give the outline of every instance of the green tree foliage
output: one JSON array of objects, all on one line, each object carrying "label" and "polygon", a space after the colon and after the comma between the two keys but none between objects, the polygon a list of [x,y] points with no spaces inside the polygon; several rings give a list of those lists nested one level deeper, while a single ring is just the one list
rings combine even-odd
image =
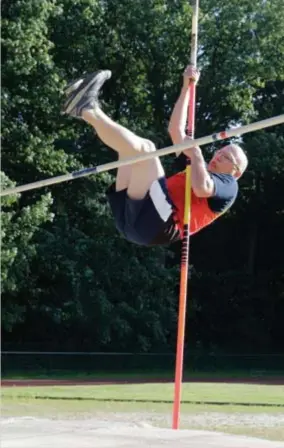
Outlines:
[{"label": "green tree foliage", "polygon": [[[114,178],[107,174],[93,180],[88,179],[51,188],[53,203],[49,210],[55,215],[52,225],[41,226],[34,236],[36,254],[24,285],[19,285],[18,299],[25,303],[26,319],[21,327],[30,340],[46,341],[80,347],[81,340],[93,347],[115,346],[147,350],[152,347],[165,345],[175,319],[175,289],[176,277],[164,265],[164,251],[160,249],[149,251],[130,246],[119,237],[113,226],[103,193],[107,186]],[[104,4],[92,1],[62,2],[44,2],[39,9],[36,2],[25,1],[7,7],[5,19],[4,47],[7,53],[6,92],[2,93],[6,101],[4,105],[6,130],[3,155],[3,167],[6,173],[19,183],[67,171],[103,161],[106,156],[98,154],[101,145],[96,142],[92,131],[59,115],[62,90],[67,80],[104,63],[93,55],[106,53],[101,48],[103,34],[107,35],[106,24],[100,35],[94,32],[108,15]],[[36,191],[22,197],[23,204],[35,203],[43,191]],[[17,56],[26,52],[27,68]],[[109,107],[115,116],[119,112],[111,101]],[[18,84],[26,92],[26,96],[18,94]],[[156,294],[156,301],[150,301],[150,290]],[[146,119],[142,117],[141,128],[147,126]],[[14,101],[13,92],[19,95],[19,102]],[[15,126],[10,132],[10,123],[15,120]],[[41,37],[38,41],[35,34],[40,30]],[[5,224],[13,228],[13,222],[9,221]],[[24,166],[26,170],[18,170],[19,165]],[[10,264],[7,276],[14,267]],[[134,96],[133,103],[140,103]],[[127,112],[124,120],[127,125]],[[27,320],[33,324],[27,326]]]},{"label": "green tree foliage", "polygon": [[[4,63],[2,73],[2,155],[3,185],[25,183],[112,160],[111,152],[98,141],[91,128],[81,122],[60,116],[63,90],[68,81],[98,68],[111,68],[114,77],[104,87],[103,106],[111,116],[141,135],[153,139],[159,148],[170,143],[166,130],[168,119],[181,84],[182,70],[188,61],[191,27],[191,8],[188,0],[149,0],[146,7],[134,0],[17,0],[2,3],[2,49]],[[114,178],[112,172],[26,193],[19,197],[9,197],[2,201],[2,268],[3,320],[6,341],[37,341],[47,347],[98,348],[148,351],[172,346],[175,336],[178,286],[179,244],[170,249],[143,249],[125,242],[115,231],[103,193]],[[233,211],[191,240],[191,257],[194,273],[190,286],[188,320],[190,341],[212,348],[244,349],[249,334],[250,349],[272,348],[279,334],[279,314],[283,301],[283,251],[278,243],[283,243],[283,201],[280,193],[284,185],[283,160],[283,125],[273,129],[248,135],[241,141],[250,156],[249,171],[240,181],[241,193]],[[284,59],[284,8],[282,0],[231,0],[201,0],[199,39],[199,65],[203,72],[197,91],[197,136],[227,127],[283,113]],[[169,170],[172,158],[162,159]],[[228,329],[219,325],[226,320]],[[213,145],[204,151],[208,156]]]},{"label": "green tree foliage", "polygon": [[[283,160],[284,156],[283,125],[268,130],[246,135],[240,142],[248,153],[249,161],[248,171],[240,181],[241,192],[238,200],[232,211],[220,222],[196,237],[192,244],[192,255],[198,275],[192,285],[202,326],[208,324],[211,329],[206,344],[204,332],[200,337],[200,330],[196,329],[195,337],[205,344],[207,349],[220,347],[251,350],[283,350],[279,341],[281,324],[278,315],[283,312],[283,223],[284,202],[281,193],[284,186]],[[252,3],[244,0],[240,2],[203,2],[206,13],[202,21],[200,32],[204,50],[199,60],[205,67],[199,90],[200,100],[198,117],[203,134],[230,124],[244,123],[284,113],[284,61],[284,32],[283,28],[284,6],[282,2],[258,1]],[[215,268],[208,261],[208,250],[218,254],[214,262]],[[189,317],[190,325],[196,325],[196,317],[194,313]],[[202,297],[208,297],[204,290],[211,291],[209,299],[201,305]],[[222,334],[229,344],[222,342]]]},{"label": "green tree foliage", "polygon": [[[2,316],[4,329],[11,330],[14,324],[23,321],[27,305],[21,296],[21,290],[29,287],[27,280],[30,274],[31,264],[36,255],[36,247],[33,238],[39,227],[44,223],[52,220],[53,216],[49,210],[52,202],[51,194],[46,194],[31,205],[20,207],[18,198],[14,195],[3,198],[2,204],[3,208],[1,216],[1,279],[2,305]],[[14,184],[1,172],[1,183],[4,188],[12,186]]]}]

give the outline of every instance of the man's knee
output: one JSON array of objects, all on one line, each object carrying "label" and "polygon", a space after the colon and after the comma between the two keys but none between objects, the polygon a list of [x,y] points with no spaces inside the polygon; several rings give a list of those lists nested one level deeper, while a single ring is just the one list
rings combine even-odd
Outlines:
[{"label": "man's knee", "polygon": [[147,139],[139,138],[138,137],[134,145],[133,149],[138,152],[142,154],[145,153],[155,152],[156,150],[156,148],[153,142]]},{"label": "man's knee", "polygon": [[151,141],[146,139],[143,139],[142,148],[142,152],[148,153],[153,152],[157,151],[156,150],[155,144]]}]

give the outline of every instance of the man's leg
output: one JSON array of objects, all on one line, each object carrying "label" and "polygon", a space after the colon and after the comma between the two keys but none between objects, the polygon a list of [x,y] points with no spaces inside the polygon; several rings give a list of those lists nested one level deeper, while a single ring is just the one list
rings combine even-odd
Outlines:
[{"label": "man's leg", "polygon": [[[131,177],[132,168],[131,164],[126,166],[122,166],[117,169],[116,179],[115,184],[115,191],[121,191],[126,189],[127,190],[129,186]],[[120,160],[124,159],[121,157],[119,157],[119,161]]]},{"label": "man's leg", "polygon": [[155,158],[145,161],[136,163],[132,167],[131,175],[129,184],[127,192],[129,197],[132,199],[143,199],[152,186],[153,182],[165,176],[164,169],[159,158],[155,156]]},{"label": "man's leg", "polygon": [[[104,82],[111,76],[111,72],[105,70],[95,73],[75,82],[68,88],[67,99],[64,106],[64,112],[70,115],[78,118],[82,118],[88,123],[93,126],[102,142],[117,152],[120,159],[134,157],[140,154],[156,151],[155,145],[150,141],[142,138],[115,122],[102,111],[99,105],[98,98],[99,92]],[[133,199],[143,199],[150,188],[153,182],[164,175],[164,171],[158,156],[153,159],[128,166],[118,171],[117,185],[117,189],[123,189],[128,187],[128,194]]]},{"label": "man's leg", "polygon": [[[120,160],[127,158],[136,157],[141,154],[156,151],[155,145],[149,140],[142,138],[115,122],[110,118],[97,106],[92,110],[83,110],[82,117],[86,122],[93,126],[102,142],[117,152]],[[127,188],[129,197],[133,199],[143,199],[149,190],[154,181],[165,175],[162,165],[158,157],[145,161],[119,168],[117,173],[116,186],[117,191]]]},{"label": "man's leg", "polygon": [[[82,118],[93,127],[101,140],[104,143],[118,153],[119,160],[136,156],[139,151],[141,144],[141,139],[129,130],[116,123],[105,114],[98,106],[93,110],[83,110],[82,114]],[[116,191],[120,191],[128,188],[130,181],[133,165],[118,167],[116,178]]]}]

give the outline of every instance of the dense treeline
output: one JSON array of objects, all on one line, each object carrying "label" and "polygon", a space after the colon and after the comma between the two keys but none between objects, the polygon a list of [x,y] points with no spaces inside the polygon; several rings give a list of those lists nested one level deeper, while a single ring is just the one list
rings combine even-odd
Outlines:
[{"label": "dense treeline", "polygon": [[[180,88],[182,70],[188,61],[191,26],[191,10],[188,0],[149,0],[144,4],[135,0],[16,0],[2,2],[2,186],[21,184],[113,160],[114,156],[96,138],[92,130],[84,124],[60,115],[63,89],[69,80],[98,68],[111,68],[113,77],[104,90],[104,106],[113,118],[163,147],[170,143],[167,133],[168,118]],[[112,350],[172,350],[175,345],[179,272],[180,244],[165,248],[144,249],[127,243],[115,231],[103,193],[116,173],[110,173],[2,198],[2,315],[3,343],[16,348],[32,346],[39,349]],[[268,130],[246,135],[242,143],[249,156],[249,169],[240,182],[241,191],[237,203],[231,212],[191,240],[191,280],[189,288],[187,323],[187,343],[202,350],[283,352],[284,280],[284,167],[284,127],[279,126]],[[201,0],[199,35],[199,66],[202,71],[197,100],[197,137],[239,123],[245,123],[284,113],[284,0]],[[170,174],[173,157],[163,160]],[[209,157],[212,146],[203,149]]]}]

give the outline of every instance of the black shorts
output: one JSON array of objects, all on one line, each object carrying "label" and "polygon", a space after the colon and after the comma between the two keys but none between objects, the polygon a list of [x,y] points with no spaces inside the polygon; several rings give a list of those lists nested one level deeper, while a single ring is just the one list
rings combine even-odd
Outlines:
[{"label": "black shorts", "polygon": [[116,227],[119,231],[127,240],[140,245],[150,246],[168,244],[176,241],[180,239],[180,233],[174,219],[174,206],[168,194],[165,178],[160,178],[159,180],[154,181],[146,196],[141,200],[132,200],[127,194],[127,190],[116,191],[114,183],[107,192],[107,196],[115,222]]}]

